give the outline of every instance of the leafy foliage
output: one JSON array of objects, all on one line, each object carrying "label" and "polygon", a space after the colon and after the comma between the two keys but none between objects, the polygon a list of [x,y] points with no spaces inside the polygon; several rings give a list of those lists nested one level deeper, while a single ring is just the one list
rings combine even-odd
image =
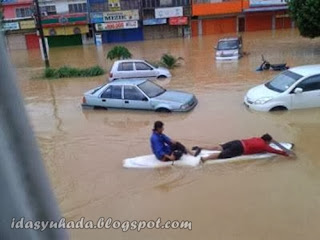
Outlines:
[{"label": "leafy foliage", "polygon": [[180,61],[184,59],[181,57],[175,57],[169,54],[163,54],[162,56],[159,64],[167,68],[172,69],[180,66]]},{"label": "leafy foliage", "polygon": [[107,59],[113,60],[116,59],[128,59],[132,57],[132,55],[128,49],[126,47],[122,46],[114,46],[107,54]]},{"label": "leafy foliage", "polygon": [[288,2],[290,15],[293,18],[297,25],[302,36],[312,38],[319,37],[320,35],[320,0],[289,0]]},{"label": "leafy foliage", "polygon": [[99,66],[95,66],[90,68],[82,69],[74,68],[66,66],[64,66],[58,69],[50,68],[46,68],[44,73],[44,77],[47,78],[53,79],[54,78],[61,78],[80,77],[89,77],[102,75],[106,72]]}]

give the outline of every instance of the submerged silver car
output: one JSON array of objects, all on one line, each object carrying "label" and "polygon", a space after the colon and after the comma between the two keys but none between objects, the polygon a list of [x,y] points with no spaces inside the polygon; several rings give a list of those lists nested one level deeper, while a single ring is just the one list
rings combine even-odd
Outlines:
[{"label": "submerged silver car", "polygon": [[85,107],[89,106],[91,107],[114,108],[134,109],[149,110],[153,110],[161,112],[172,112],[170,111],[184,112],[189,111],[195,107],[198,102],[196,97],[192,94],[187,92],[167,90],[156,84],[146,79],[120,79],[107,84],[103,85],[84,93],[82,106]]}]

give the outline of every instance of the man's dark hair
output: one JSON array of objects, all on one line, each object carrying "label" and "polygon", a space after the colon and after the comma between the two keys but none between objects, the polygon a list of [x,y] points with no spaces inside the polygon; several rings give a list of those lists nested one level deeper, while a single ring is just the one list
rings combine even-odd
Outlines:
[{"label": "man's dark hair", "polygon": [[154,131],[158,130],[156,129],[162,128],[164,124],[162,124],[164,123],[160,121],[156,121],[154,124],[153,132]]},{"label": "man's dark hair", "polygon": [[261,137],[264,141],[269,142],[272,140],[272,136],[267,133],[265,134]]}]

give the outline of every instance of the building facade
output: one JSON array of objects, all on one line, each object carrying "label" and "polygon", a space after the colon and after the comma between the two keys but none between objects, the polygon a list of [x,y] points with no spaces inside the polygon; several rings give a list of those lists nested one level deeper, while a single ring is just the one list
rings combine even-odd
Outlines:
[{"label": "building facade", "polygon": [[244,10],[245,17],[246,21],[245,30],[247,31],[271,30],[279,29],[295,27],[294,26],[293,22],[289,16],[287,4],[285,0],[249,0],[249,7]]},{"label": "building facade", "polygon": [[2,0],[2,8],[3,20],[2,27],[5,34],[8,48],[12,50],[30,49],[39,48],[39,41],[36,32],[36,28],[35,23],[33,17],[33,0]]},{"label": "building facade", "polygon": [[243,10],[249,7],[249,2],[246,0],[232,0],[228,1],[218,0],[194,0],[192,7],[192,15],[193,15],[191,24],[192,30],[192,36],[205,35],[227,33],[233,33],[240,32],[245,30],[245,17],[243,13]]},{"label": "building facade", "polygon": [[93,35],[95,36],[95,42],[98,46],[103,43],[125,42],[134,41],[141,41],[144,39],[141,19],[141,0],[111,0],[107,1],[103,0],[89,0],[89,6],[90,24],[93,31]]},{"label": "building facade", "polygon": [[191,14],[191,0],[142,0],[142,13],[143,27],[144,35],[145,39],[157,39],[161,38],[184,37],[189,37],[191,34],[190,26]]},{"label": "building facade", "polygon": [[84,0],[77,0],[73,1],[69,0],[41,0],[39,3],[41,11],[42,17],[42,23],[44,34],[48,39],[48,43],[50,47],[71,46],[76,45],[80,45],[93,43],[93,37],[90,33],[89,28],[87,8],[87,2]]},{"label": "building facade", "polygon": [[[154,0],[40,0],[39,3],[41,11],[44,34],[47,38],[50,47],[67,46],[75,45],[112,43],[178,37],[185,37],[214,34],[235,33],[250,31],[268,30],[295,27],[289,16],[286,0]],[[10,49],[26,49],[39,48],[39,38],[37,34],[34,18],[34,5],[33,0],[2,0],[1,11],[3,15],[3,28]]]},{"label": "building facade", "polygon": [[192,36],[207,35],[220,33],[235,33],[247,31],[272,30],[283,28],[289,28],[294,26],[289,16],[287,4],[285,0],[194,0],[192,6],[192,20],[191,24],[192,32]]}]

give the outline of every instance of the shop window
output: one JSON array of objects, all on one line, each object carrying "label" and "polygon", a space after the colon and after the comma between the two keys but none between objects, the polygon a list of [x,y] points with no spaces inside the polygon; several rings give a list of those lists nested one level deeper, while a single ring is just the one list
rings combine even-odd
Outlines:
[{"label": "shop window", "polygon": [[173,0],[160,0],[160,7],[168,7],[172,6],[173,2]]},{"label": "shop window", "polygon": [[30,17],[32,16],[32,12],[30,8],[17,8],[16,11],[16,17],[19,18],[23,18]]},{"label": "shop window", "polygon": [[69,13],[76,13],[87,12],[87,4],[85,3],[77,3],[75,4],[71,4],[67,5],[69,6]]},{"label": "shop window", "polygon": [[160,0],[143,0],[143,7],[146,8],[155,8],[160,6]]},{"label": "shop window", "polygon": [[56,15],[57,14],[55,5],[50,5],[46,6],[41,6],[40,9],[42,16],[52,15]]}]

